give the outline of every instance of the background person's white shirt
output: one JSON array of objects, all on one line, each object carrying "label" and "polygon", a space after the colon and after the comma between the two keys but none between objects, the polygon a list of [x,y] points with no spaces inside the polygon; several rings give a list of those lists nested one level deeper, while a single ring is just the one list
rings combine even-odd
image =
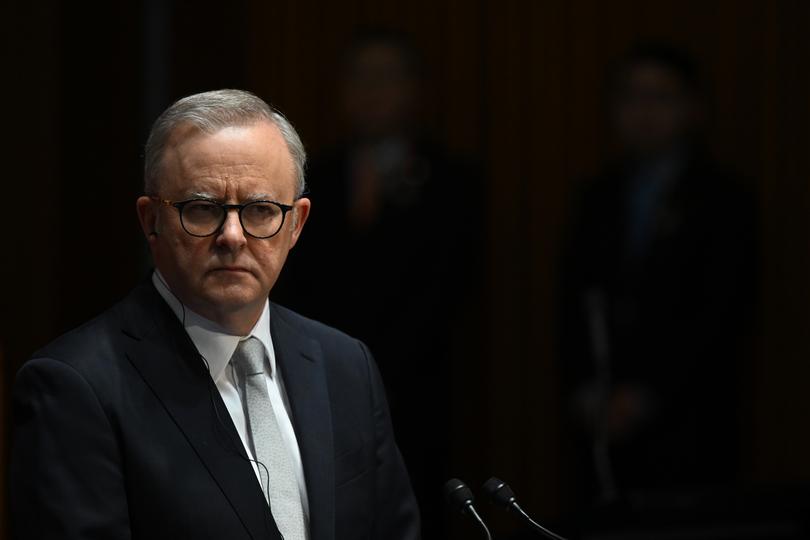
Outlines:
[{"label": "background person's white shirt", "polygon": [[198,351],[207,361],[211,376],[228,410],[246,451],[252,462],[257,479],[261,484],[261,478],[253,449],[250,443],[249,430],[241,396],[238,375],[229,361],[240,341],[252,336],[256,338],[264,345],[271,370],[271,375],[264,374],[269,396],[284,441],[291,453],[300,495],[304,518],[308,529],[309,513],[307,493],[300,453],[295,433],[290,418],[290,408],[283,382],[276,360],[270,330],[269,302],[266,301],[262,314],[250,333],[245,336],[237,336],[229,334],[217,324],[195,313],[180,303],[165,283],[162,276],[157,270],[153,273],[152,280],[158,292],[171,308],[181,322]]}]

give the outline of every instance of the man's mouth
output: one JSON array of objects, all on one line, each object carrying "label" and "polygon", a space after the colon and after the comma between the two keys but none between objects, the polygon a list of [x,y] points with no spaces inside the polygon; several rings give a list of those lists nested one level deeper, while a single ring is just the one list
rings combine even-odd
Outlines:
[{"label": "man's mouth", "polygon": [[211,269],[211,272],[223,272],[244,273],[250,273],[250,270],[244,267],[238,266],[222,266]]}]

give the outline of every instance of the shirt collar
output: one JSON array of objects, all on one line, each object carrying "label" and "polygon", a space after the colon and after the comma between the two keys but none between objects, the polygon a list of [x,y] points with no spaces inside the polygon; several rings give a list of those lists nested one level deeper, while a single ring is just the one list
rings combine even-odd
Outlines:
[{"label": "shirt collar", "polygon": [[270,329],[269,301],[266,301],[261,315],[249,334],[245,336],[241,336],[230,334],[218,324],[199,315],[184,305],[180,301],[168,287],[160,271],[155,270],[152,276],[152,281],[159,294],[167,303],[178,318],[197,349],[207,363],[211,377],[216,382],[223,374],[239,342],[250,337],[256,337],[264,345],[271,370],[270,375],[274,376],[276,372],[276,364]]}]

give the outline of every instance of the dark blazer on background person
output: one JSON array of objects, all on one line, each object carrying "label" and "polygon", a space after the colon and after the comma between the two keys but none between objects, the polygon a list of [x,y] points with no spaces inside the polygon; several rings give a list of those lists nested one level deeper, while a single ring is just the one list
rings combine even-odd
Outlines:
[{"label": "dark blazer on background person", "polygon": [[[13,538],[198,539],[280,538],[257,478],[228,412],[195,347],[180,322],[150,282],[143,283],[115,307],[39,351],[18,373],[13,395],[14,433],[10,477]],[[270,315],[273,344],[291,408],[291,415],[302,457],[309,504],[310,540],[385,539],[419,539],[418,511],[401,457],[394,441],[386,399],[376,366],[365,344],[338,331],[271,303]]]},{"label": "dark blazer on background person", "polygon": [[[634,250],[629,239],[633,214],[634,164],[620,162],[586,185],[576,206],[562,274],[559,323],[564,393],[570,399],[600,376],[595,349],[603,348],[611,387],[642,386],[651,405],[643,423],[611,443],[611,458],[617,487],[621,492],[674,489],[707,485],[728,485],[738,472],[738,414],[741,366],[745,364],[756,305],[756,218],[754,202],[743,181],[726,171],[699,148],[685,155],[679,171],[653,207],[644,249]],[[582,492],[591,495],[596,485],[592,449],[583,438],[592,441],[591,432],[582,424],[576,434],[580,456],[577,467]],[[588,295],[599,294],[604,331],[595,338],[594,306],[587,301]]]}]

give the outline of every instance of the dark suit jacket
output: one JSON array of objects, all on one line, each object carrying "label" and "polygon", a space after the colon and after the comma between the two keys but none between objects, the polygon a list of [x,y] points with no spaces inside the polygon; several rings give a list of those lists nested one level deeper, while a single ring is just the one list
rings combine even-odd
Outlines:
[{"label": "dark suit jacket", "polygon": [[[276,539],[280,537],[233,423],[191,340],[151,283],[146,282],[109,311],[44,348],[19,370],[13,394],[14,429],[10,480],[13,539],[53,539]],[[378,539],[418,539],[419,519],[410,484],[394,440],[382,384],[372,357],[363,343],[271,303],[271,333],[290,403],[308,488],[311,540]]]}]

